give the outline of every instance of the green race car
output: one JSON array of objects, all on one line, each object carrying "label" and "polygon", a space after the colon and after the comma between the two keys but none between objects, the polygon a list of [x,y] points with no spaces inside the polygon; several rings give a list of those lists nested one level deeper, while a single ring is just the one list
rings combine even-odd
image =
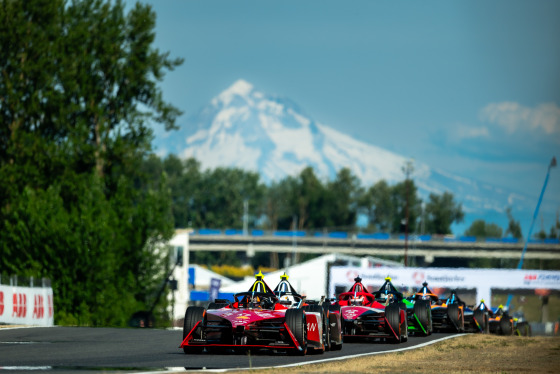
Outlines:
[{"label": "green race car", "polygon": [[431,334],[433,330],[432,326],[431,303],[431,298],[435,297],[437,300],[437,295],[433,294],[431,290],[427,287],[427,283],[424,282],[423,287],[415,294],[409,298],[405,298],[402,293],[398,291],[391,281],[391,277],[387,277],[384,283],[378,291],[373,294],[378,298],[381,297],[385,294],[389,294],[398,299],[399,303],[404,304],[407,312],[408,332],[418,336],[427,336]]},{"label": "green race car", "polygon": [[419,289],[417,293],[403,300],[403,301],[407,308],[408,326],[409,332],[415,335],[423,336],[427,336],[431,334],[433,330],[432,324],[431,301],[438,298],[427,286],[427,282],[424,282],[421,289]]}]

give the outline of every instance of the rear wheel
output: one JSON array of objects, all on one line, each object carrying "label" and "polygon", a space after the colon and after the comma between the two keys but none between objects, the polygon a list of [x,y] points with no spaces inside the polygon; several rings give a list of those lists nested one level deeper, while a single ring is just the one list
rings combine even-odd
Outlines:
[{"label": "rear wheel", "polygon": [[389,340],[395,343],[399,343],[401,338],[400,309],[398,304],[389,304],[385,309],[385,317],[387,321],[389,326],[388,326],[386,331],[390,336]]},{"label": "rear wheel", "polygon": [[478,325],[479,329],[480,332],[485,333],[488,331],[488,314],[483,311],[479,309],[474,311],[473,317]]},{"label": "rear wheel", "polygon": [[462,313],[462,309],[459,308],[459,304],[458,303],[454,303],[447,306],[447,313],[449,318],[454,326],[457,332],[463,332],[464,330],[464,321]]},{"label": "rear wheel", "polygon": [[332,345],[331,338],[331,330],[330,317],[329,304],[325,302],[325,303],[321,304],[321,308],[323,309],[323,329],[324,341],[325,351],[329,351],[330,350]]},{"label": "rear wheel", "polygon": [[520,336],[531,336],[531,330],[530,326],[528,322],[519,322],[517,325],[517,332],[519,335]]},{"label": "rear wheel", "polygon": [[329,330],[330,334],[331,350],[338,350],[342,349],[342,344],[343,340],[342,333],[343,332],[341,308],[339,304],[335,302],[335,304],[328,305],[329,313],[329,317],[330,328]]},{"label": "rear wheel", "polygon": [[287,309],[285,315],[286,323],[288,327],[294,336],[300,346],[303,350],[294,350],[293,354],[300,355],[305,355],[307,351],[307,327],[305,315],[304,311],[301,309]]},{"label": "rear wheel", "polygon": [[501,318],[499,324],[500,330],[502,335],[513,335],[513,329],[512,322],[509,316],[510,315],[504,314]]},{"label": "rear wheel", "polygon": [[402,306],[400,315],[402,316],[401,321],[402,326],[400,331],[404,331],[404,335],[401,336],[400,341],[401,342],[407,342],[408,340],[408,325],[407,310],[406,306],[403,302],[401,305]]},{"label": "rear wheel", "polygon": [[[183,334],[183,341],[191,331],[196,325],[200,321],[204,320],[205,308],[196,306],[192,306],[187,308],[184,319]],[[194,353],[200,353],[203,351],[203,347],[193,346],[184,346],[183,349],[185,354]],[[202,338],[202,329],[199,327],[193,332],[194,338]]]},{"label": "rear wheel", "polygon": [[425,300],[417,300],[414,305],[414,313],[419,322],[422,326],[422,333],[426,336],[432,334],[432,326],[431,307],[429,301]]}]

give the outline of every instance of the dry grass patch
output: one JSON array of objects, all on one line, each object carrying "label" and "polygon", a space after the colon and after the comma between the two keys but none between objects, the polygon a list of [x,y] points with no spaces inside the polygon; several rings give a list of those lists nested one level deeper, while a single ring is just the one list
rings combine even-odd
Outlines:
[{"label": "dry grass patch", "polygon": [[560,337],[507,337],[491,335],[479,335],[471,334],[443,341],[427,347],[402,352],[379,354],[358,358],[315,365],[308,365],[299,367],[264,370],[252,370],[250,373],[355,373],[507,373],[556,373],[560,372]]}]

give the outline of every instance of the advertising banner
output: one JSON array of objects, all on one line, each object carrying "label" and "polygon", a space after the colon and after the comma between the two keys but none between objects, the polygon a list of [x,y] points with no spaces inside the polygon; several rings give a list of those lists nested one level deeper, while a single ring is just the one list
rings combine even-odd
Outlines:
[{"label": "advertising banner", "polygon": [[0,285],[0,322],[10,324],[54,326],[54,319],[53,296],[52,288],[35,288]]},{"label": "advertising banner", "polygon": [[386,277],[391,277],[393,284],[398,287],[418,289],[424,281],[428,282],[429,286],[434,288],[465,289],[477,289],[477,301],[484,299],[487,304],[491,304],[491,289],[543,289],[560,290],[560,271],[525,270],[509,269],[481,269],[459,268],[438,268],[384,267],[370,268],[348,267],[332,267],[330,275],[329,295],[335,295],[337,287],[349,288],[354,282],[355,277],[360,276],[364,285],[373,291],[382,285]]}]

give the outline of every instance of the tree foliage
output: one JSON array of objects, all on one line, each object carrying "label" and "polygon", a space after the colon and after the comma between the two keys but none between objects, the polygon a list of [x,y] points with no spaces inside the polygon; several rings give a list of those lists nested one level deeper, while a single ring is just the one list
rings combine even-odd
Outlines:
[{"label": "tree foliage", "polygon": [[435,234],[451,234],[451,225],[455,222],[462,222],[464,218],[464,213],[461,204],[454,201],[454,197],[450,192],[445,192],[441,195],[431,194],[425,208],[427,217],[426,224],[428,232]]},{"label": "tree foliage", "polygon": [[385,180],[381,180],[369,188],[363,195],[360,205],[363,207],[368,219],[370,229],[382,232],[391,232],[394,219],[395,211],[393,204],[391,188]]},{"label": "tree foliage", "polygon": [[508,218],[508,226],[506,230],[505,236],[510,235],[515,238],[520,239],[524,238],[523,237],[520,222],[514,218],[511,207],[507,207],[506,209],[506,213]]},{"label": "tree foliage", "polygon": [[469,228],[465,231],[464,235],[469,236],[473,236],[479,238],[501,238],[503,231],[501,227],[494,223],[488,223],[483,220],[479,219],[474,221]]},{"label": "tree foliage", "polygon": [[132,312],[151,303],[163,275],[165,256],[156,251],[156,242],[171,237],[173,226],[170,198],[164,173],[149,174],[148,164],[152,134],[149,123],[158,123],[171,130],[180,111],[163,101],[157,81],[181,62],[153,49],[155,15],[149,6],[138,4],[126,15],[122,2],[41,0],[21,1],[0,0],[0,159],[0,249],[0,268],[10,272],[53,279],[56,323],[74,323],[82,325],[124,325]]},{"label": "tree foliage", "polygon": [[[421,213],[421,201],[417,194],[417,187],[412,179],[407,179],[402,182],[398,183],[391,188],[391,198],[394,211],[392,222],[392,232],[397,233],[404,233],[407,228],[409,233],[416,232],[416,222]],[[408,221],[408,227],[405,226]]]}]

